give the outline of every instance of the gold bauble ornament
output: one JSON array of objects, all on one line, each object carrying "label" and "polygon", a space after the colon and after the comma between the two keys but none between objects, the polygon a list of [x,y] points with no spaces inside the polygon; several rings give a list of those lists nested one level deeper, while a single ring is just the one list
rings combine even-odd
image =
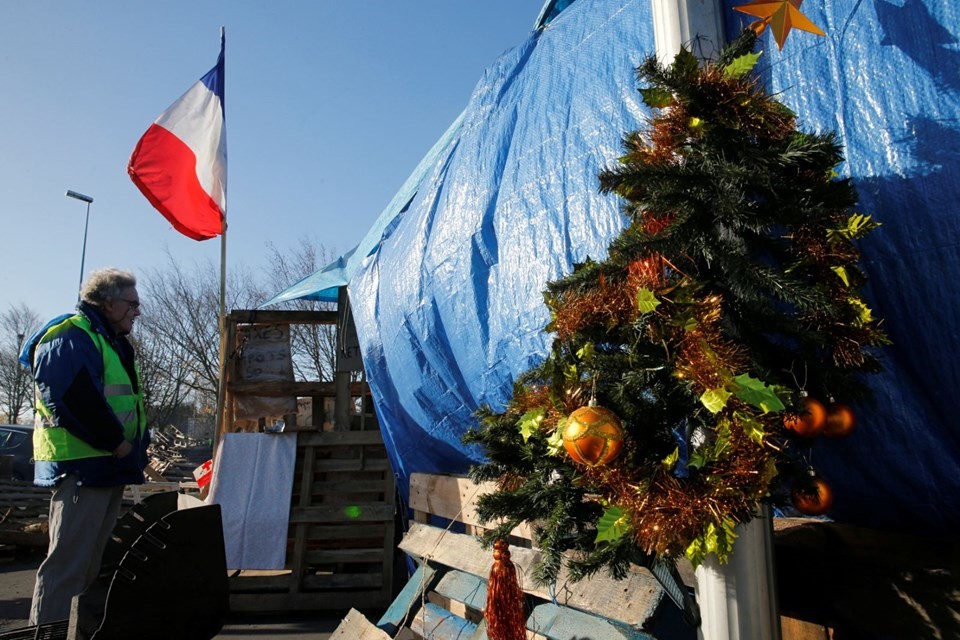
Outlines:
[{"label": "gold bauble ornament", "polygon": [[827,406],[826,423],[824,431],[824,435],[830,438],[843,438],[851,434],[856,427],[857,421],[856,415],[849,406],[838,402],[833,402]]},{"label": "gold bauble ornament", "polygon": [[611,410],[597,406],[586,406],[578,409],[571,413],[561,435],[564,446],[570,456],[575,462],[589,466],[605,465],[614,460],[621,452],[624,440],[624,432],[619,419]]}]

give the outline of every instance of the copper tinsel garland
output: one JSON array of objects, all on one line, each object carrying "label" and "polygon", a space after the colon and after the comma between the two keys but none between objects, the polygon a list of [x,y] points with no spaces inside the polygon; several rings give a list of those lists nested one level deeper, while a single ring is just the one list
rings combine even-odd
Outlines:
[{"label": "copper tinsel garland", "polygon": [[719,321],[722,313],[720,296],[712,295],[701,301],[697,308],[697,327],[693,330],[680,333],[679,354],[675,367],[687,380],[698,385],[700,393],[712,389],[723,387],[728,379],[742,372],[747,367],[747,360],[732,341],[724,338],[719,326]]},{"label": "copper tinsel garland", "polygon": [[586,327],[593,326],[613,326],[623,323],[634,315],[634,301],[622,279],[611,282],[610,280],[601,276],[597,288],[583,293],[572,293],[564,294],[560,306],[555,311],[553,323],[559,340],[568,340]]},{"label": "copper tinsel garland", "polygon": [[708,473],[697,474],[696,478],[678,478],[661,464],[629,468],[624,465],[586,468],[582,471],[591,487],[595,487],[605,500],[629,511],[632,518],[632,535],[637,546],[645,552],[674,556],[682,553],[693,540],[703,534],[706,522],[720,523],[725,515],[740,521],[748,519],[766,493],[766,472],[774,452],[771,447],[759,445],[748,437],[738,425],[732,425],[729,451],[712,463]]}]

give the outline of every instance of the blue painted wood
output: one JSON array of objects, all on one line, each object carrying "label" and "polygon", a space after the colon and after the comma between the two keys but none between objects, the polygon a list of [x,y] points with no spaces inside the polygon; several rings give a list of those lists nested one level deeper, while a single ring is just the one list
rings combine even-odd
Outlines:
[{"label": "blue painted wood", "polygon": [[421,564],[405,585],[378,622],[377,626],[391,635],[395,634],[398,629],[403,626],[408,613],[411,608],[415,610],[419,608],[419,604],[424,592],[429,590],[436,573],[434,569],[426,565]]},{"label": "blue painted wood", "polygon": [[435,592],[446,598],[460,602],[477,611],[482,611],[485,606],[487,591],[487,582],[473,575],[456,570],[449,570],[440,579],[434,588]]},{"label": "blue painted wood", "polygon": [[458,616],[428,601],[410,626],[413,631],[423,637],[433,640],[470,640],[476,632],[477,625]]},{"label": "blue painted wood", "polygon": [[552,603],[545,603],[536,606],[527,621],[527,628],[552,640],[581,640],[585,638],[592,640],[655,640],[652,636],[635,628],[618,625],[607,619],[566,607],[559,606]]}]

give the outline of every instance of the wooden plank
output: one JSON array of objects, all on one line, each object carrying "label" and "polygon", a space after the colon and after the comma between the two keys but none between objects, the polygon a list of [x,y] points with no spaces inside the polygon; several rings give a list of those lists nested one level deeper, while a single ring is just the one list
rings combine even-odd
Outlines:
[{"label": "wooden plank", "polygon": [[579,640],[585,638],[592,640],[657,640],[652,636],[637,629],[630,629],[617,626],[608,621],[593,615],[548,602],[536,606],[527,619],[527,628],[552,640]]},{"label": "wooden plank", "polygon": [[392,507],[377,503],[358,503],[354,505],[328,506],[299,506],[291,509],[290,524],[305,524],[343,522],[353,522],[392,521],[394,515]]},{"label": "wooden plank", "polygon": [[821,625],[804,621],[786,616],[780,616],[781,634],[781,640],[830,640],[830,635],[828,629]]},{"label": "wooden plank", "polygon": [[33,531],[15,530],[9,530],[4,528],[0,528],[0,544],[6,544],[22,546],[43,547],[47,547],[49,543],[49,536],[47,532],[37,530]]},{"label": "wooden plank", "polygon": [[[218,396],[219,409],[223,413],[217,416],[216,440],[213,451],[217,452],[220,434],[232,431],[235,420],[234,403],[235,399],[229,388],[229,382],[238,379],[240,358],[236,356],[236,324],[221,317],[220,326],[221,330],[226,329],[226,334],[221,333],[221,343],[219,349],[219,367],[221,376],[227,383],[222,386],[222,397]],[[209,492],[209,484],[205,489]]]},{"label": "wooden plank", "polygon": [[279,324],[283,323],[300,324],[337,324],[337,312],[333,310],[313,310],[309,311],[293,310],[256,310],[232,310],[228,316],[230,321],[237,324]]},{"label": "wooden plank", "polygon": [[345,611],[359,604],[365,608],[375,609],[388,606],[390,602],[389,598],[384,598],[379,590],[345,590],[341,591],[323,591],[279,594],[281,593],[230,593],[230,610],[236,612],[241,611],[251,613],[271,613],[301,611],[305,612],[316,611]]},{"label": "wooden plank", "polygon": [[[251,381],[235,378],[228,381],[227,388],[231,393],[238,395],[252,395],[270,397],[286,397],[290,396],[303,397],[332,396],[336,394],[337,390],[336,383],[325,381]],[[345,390],[355,396],[362,395],[362,388],[361,383],[351,383],[344,385]]]},{"label": "wooden plank", "polygon": [[304,591],[309,591],[335,589],[379,589],[383,583],[383,577],[381,573],[338,573],[312,575],[304,578],[302,585]]},{"label": "wooden plank", "polygon": [[228,581],[228,586],[231,593],[254,593],[261,592],[286,593],[291,591],[291,586],[295,584],[292,574],[288,572],[280,575],[245,575],[231,576]]},{"label": "wooden plank", "polygon": [[477,625],[454,614],[428,601],[415,617],[410,626],[411,630],[423,637],[433,640],[457,640],[470,637],[475,633]]},{"label": "wooden plank", "polygon": [[389,462],[386,458],[368,458],[366,459],[331,459],[317,460],[315,464],[315,468],[317,472],[344,472],[367,471],[392,472]]},{"label": "wooden plank", "polygon": [[359,612],[355,609],[351,608],[339,625],[330,636],[332,640],[391,640],[391,636],[375,626],[371,623]]},{"label": "wooden plank", "polygon": [[[307,531],[307,538],[311,541],[317,542],[335,540],[356,540],[377,539],[385,536],[386,522],[371,522],[369,523],[355,523],[320,525],[310,525]],[[387,546],[383,548],[391,548]]]},{"label": "wooden plank", "polygon": [[455,570],[450,570],[444,574],[433,590],[445,598],[462,603],[467,607],[479,612],[485,608],[487,593],[487,581],[471,574]]},{"label": "wooden plank", "polygon": [[227,390],[236,395],[253,395],[267,397],[289,397],[310,396],[326,394],[333,390],[333,383],[310,381],[242,381],[240,379],[228,381]]},{"label": "wooden plank", "polygon": [[[369,501],[386,502],[390,494],[385,491],[383,472],[368,472],[360,471],[350,473],[358,478],[353,479],[341,479],[339,474],[330,474],[327,481],[315,481],[310,489],[314,496],[322,496],[325,502],[347,495],[369,496],[362,501]],[[390,482],[386,484],[392,484],[392,477]]]},{"label": "wooden plank", "polygon": [[[292,527],[294,542],[292,551],[287,560],[293,571],[292,591],[298,591],[306,573],[305,558],[307,535],[307,523],[297,523],[290,517],[288,521],[288,527]],[[293,493],[296,494],[299,486],[300,490],[297,499],[296,506],[291,505],[291,517],[294,509],[308,507],[311,503],[312,498],[309,492],[302,490],[313,482],[315,470],[316,448],[311,446],[300,446],[300,442],[307,436],[303,434],[297,434],[297,449],[302,452],[303,465],[299,479],[294,485]]]},{"label": "wooden plank", "polygon": [[305,555],[306,563],[311,565],[318,564],[355,563],[375,563],[382,564],[385,555],[387,551],[381,548],[374,548],[372,549],[346,549],[306,550]]},{"label": "wooden plank", "polygon": [[303,434],[298,442],[298,446],[345,446],[384,445],[383,437],[379,430],[374,431],[342,431],[312,432],[308,434]]},{"label": "wooden plank", "polygon": [[[426,512],[451,520],[455,520],[467,525],[484,526],[490,529],[490,524],[484,525],[477,514],[475,506],[478,497],[495,491],[496,485],[492,482],[476,484],[466,477],[416,473],[412,473],[410,480],[410,507],[415,510]],[[512,535],[526,539],[532,539],[532,527],[525,522],[513,531]]]},{"label": "wooden plank", "polygon": [[404,586],[377,623],[377,627],[381,628],[393,635],[399,628],[403,627],[411,611],[419,607],[422,596],[432,585],[436,571],[431,567],[421,564]]},{"label": "wooden plank", "polygon": [[[660,585],[647,570],[641,567],[634,567],[623,581],[616,581],[603,574],[573,584],[566,569],[562,569],[558,578],[554,594],[532,582],[533,568],[540,555],[538,551],[510,546],[511,558],[517,566],[523,589],[546,600],[552,600],[555,594],[558,603],[597,613],[605,617],[638,626],[644,623],[655,611],[664,595]],[[414,522],[399,547],[412,556],[441,564],[487,579],[492,563],[492,550],[483,550],[478,539]]]}]

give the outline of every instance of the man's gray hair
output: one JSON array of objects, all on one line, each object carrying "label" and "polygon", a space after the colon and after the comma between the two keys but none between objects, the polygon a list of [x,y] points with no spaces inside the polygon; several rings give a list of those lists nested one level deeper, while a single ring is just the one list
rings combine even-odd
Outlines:
[{"label": "man's gray hair", "polygon": [[105,268],[91,272],[81,289],[81,299],[94,307],[102,309],[108,303],[115,302],[121,298],[125,289],[136,286],[136,280],[132,273],[114,268]]}]

